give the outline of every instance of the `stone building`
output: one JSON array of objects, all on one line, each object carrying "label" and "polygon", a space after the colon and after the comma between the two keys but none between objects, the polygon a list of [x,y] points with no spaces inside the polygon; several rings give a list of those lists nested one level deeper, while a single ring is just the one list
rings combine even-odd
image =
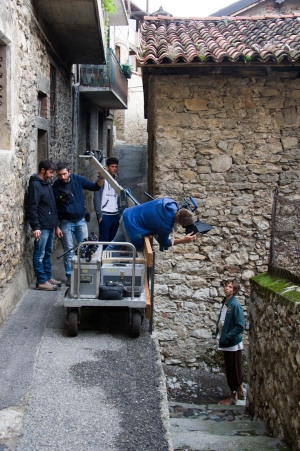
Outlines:
[{"label": "stone building", "polygon": [[157,252],[155,310],[157,331],[163,357],[167,363],[215,371],[219,370],[219,354],[215,350],[215,342],[212,338],[223,292],[222,281],[232,276],[243,282],[239,297],[248,320],[249,280],[253,275],[267,271],[270,242],[270,222],[274,190],[277,186],[281,194],[292,200],[299,199],[299,146],[300,130],[299,101],[300,97],[299,60],[300,54],[299,37],[300,25],[298,12],[284,16],[257,16],[253,18],[209,18],[196,20],[165,17],[146,17],[141,29],[141,43],[139,51],[139,63],[142,68],[145,103],[145,116],[148,120],[149,185],[151,194],[156,197],[169,196],[179,200],[193,196],[198,204],[199,215],[202,220],[213,225],[214,229],[206,235],[199,235],[195,244],[175,247],[164,253]]},{"label": "stone building", "polygon": [[[112,119],[109,120],[109,110],[115,106],[116,95],[122,89],[123,100],[122,108],[127,108],[127,82],[120,68],[107,64],[107,56],[103,8],[100,0],[82,3],[75,0],[64,0],[64,9],[57,1],[29,0],[10,1],[4,0],[0,3],[0,138],[0,247],[1,251],[0,272],[0,323],[5,319],[32,279],[32,240],[29,227],[24,219],[24,197],[30,175],[37,171],[38,162],[45,157],[55,161],[64,160],[71,164],[72,171],[82,174],[92,179],[96,177],[96,172],[77,156],[89,148],[99,149],[99,143],[107,142],[108,129],[112,127]],[[109,66],[117,83],[98,86],[88,90],[81,85],[80,70],[81,65]],[[116,20],[128,24],[125,0],[115,0],[117,7]],[[91,201],[87,198],[87,204],[91,207]]]},{"label": "stone building", "polygon": [[278,15],[285,14],[289,14],[300,10],[300,4],[299,0],[260,0],[256,1],[250,0],[240,0],[227,6],[210,15],[210,16],[214,17],[233,16],[231,17],[244,16],[252,16],[266,14]]}]

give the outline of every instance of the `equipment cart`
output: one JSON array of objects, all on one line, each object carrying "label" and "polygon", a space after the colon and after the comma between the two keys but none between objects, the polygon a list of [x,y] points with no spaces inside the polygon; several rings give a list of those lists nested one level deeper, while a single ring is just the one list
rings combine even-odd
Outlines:
[{"label": "equipment cart", "polygon": [[[150,333],[152,333],[153,289],[154,278],[153,263],[153,255],[149,239],[145,237],[144,252],[139,254],[131,243],[113,243],[125,247],[125,251],[103,251],[103,245],[112,243],[95,241],[84,241],[78,245],[77,254],[72,259],[71,287],[65,292],[64,305],[66,312],[68,335],[73,337],[78,335],[82,307],[124,307],[128,308],[130,328],[132,337],[139,337],[141,330],[141,326],[144,318],[150,318]],[[82,246],[92,246],[97,248],[89,258],[82,258]],[[109,298],[105,299],[106,294],[102,294],[101,287],[105,292],[105,287],[110,287]],[[118,293],[112,293],[115,289]],[[153,287],[150,291],[148,286]]]},{"label": "equipment cart", "polygon": [[[82,307],[89,306],[102,308],[107,307],[128,307],[131,335],[135,337],[140,335],[142,322],[144,317],[149,318],[149,332],[152,333],[153,317],[154,267],[155,255],[150,244],[148,236],[144,240],[144,248],[142,256],[137,255],[135,247],[130,243],[113,243],[126,247],[131,255],[125,258],[115,255],[115,251],[102,251],[102,246],[111,242],[84,241],[78,245],[77,253],[72,260],[71,287],[66,292],[64,302],[66,310],[68,332],[69,336],[77,336],[79,327]],[[120,199],[121,210],[133,207],[139,204],[130,191],[121,187],[117,182],[105,169],[101,163],[103,156],[100,150],[99,159],[95,157],[93,152],[88,151],[79,157],[90,161],[102,176],[114,189]],[[108,286],[116,284],[124,285],[124,295],[119,299],[105,299],[100,293],[101,286]],[[82,258],[82,246],[98,246],[96,251],[87,258]],[[58,257],[64,256],[65,252]]]}]

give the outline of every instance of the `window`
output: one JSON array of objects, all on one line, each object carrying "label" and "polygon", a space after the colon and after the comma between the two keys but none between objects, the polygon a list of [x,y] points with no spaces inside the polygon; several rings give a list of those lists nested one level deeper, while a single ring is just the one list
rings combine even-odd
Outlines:
[{"label": "window", "polygon": [[41,92],[39,92],[38,95],[38,104],[37,109],[38,107],[37,115],[40,117],[47,119],[48,117],[47,104],[48,104],[47,100],[47,95]]},{"label": "window", "polygon": [[39,129],[38,130],[38,141],[37,158],[37,162],[39,162],[44,159],[48,159],[48,135],[47,131]]},{"label": "window", "polygon": [[115,54],[119,62],[120,62],[120,57],[121,55],[120,50],[120,46],[116,45],[115,48]]}]

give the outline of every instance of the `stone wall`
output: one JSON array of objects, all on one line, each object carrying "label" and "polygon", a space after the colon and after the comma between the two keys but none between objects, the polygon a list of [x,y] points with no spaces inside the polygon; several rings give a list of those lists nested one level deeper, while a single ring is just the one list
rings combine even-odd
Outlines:
[{"label": "stone wall", "polygon": [[277,276],[264,274],[254,277],[251,281],[251,295],[249,307],[250,317],[249,348],[249,383],[247,397],[247,407],[254,416],[264,420],[274,435],[285,440],[294,451],[300,450],[300,406],[299,402],[300,396],[300,354],[299,345],[300,323],[300,288],[289,282]]},{"label": "stone wall", "polygon": [[270,222],[274,187],[279,186],[279,191],[292,200],[299,198],[299,112],[300,82],[297,71],[285,69],[260,69],[244,65],[236,68],[210,68],[179,75],[158,75],[149,77],[149,95],[148,116],[149,188],[151,193],[158,197],[164,196],[173,197],[177,200],[192,195],[198,204],[200,219],[215,226],[207,235],[198,235],[195,244],[177,246],[164,253],[157,252],[155,306],[155,327],[159,338],[162,356],[167,363],[219,371],[219,353],[215,351],[215,343],[212,337],[223,294],[222,281],[230,277],[236,278],[243,283],[238,297],[244,308],[246,321],[248,316],[249,280],[252,276],[267,271],[270,241]]},{"label": "stone wall", "polygon": [[[58,54],[49,55],[47,44],[36,24],[30,2],[21,0],[14,2],[3,0],[0,5],[0,44],[7,58],[1,68],[6,74],[6,84],[2,91],[7,103],[7,111],[4,116],[0,115],[0,127],[9,130],[9,145],[0,148],[0,248],[1,252],[0,271],[0,323],[5,319],[32,279],[32,241],[28,224],[24,219],[24,196],[30,175],[37,171],[38,157],[38,130],[45,132],[47,136],[48,156],[54,160],[68,158],[71,151],[71,68],[63,67]],[[37,108],[39,92],[43,91],[50,102],[50,64],[56,69],[56,137],[50,141],[49,107],[44,114],[49,117],[39,117]]]}]

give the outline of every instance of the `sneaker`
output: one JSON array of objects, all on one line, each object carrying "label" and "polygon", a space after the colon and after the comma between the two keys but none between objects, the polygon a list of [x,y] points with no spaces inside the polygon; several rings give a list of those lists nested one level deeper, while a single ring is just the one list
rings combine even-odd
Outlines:
[{"label": "sneaker", "polygon": [[53,285],[47,281],[41,284],[37,284],[36,286],[36,290],[53,291],[57,291],[57,286],[55,285]]},{"label": "sneaker", "polygon": [[52,285],[55,285],[59,287],[61,287],[62,283],[61,281],[56,280],[53,278],[49,279],[48,278],[48,282]]}]

